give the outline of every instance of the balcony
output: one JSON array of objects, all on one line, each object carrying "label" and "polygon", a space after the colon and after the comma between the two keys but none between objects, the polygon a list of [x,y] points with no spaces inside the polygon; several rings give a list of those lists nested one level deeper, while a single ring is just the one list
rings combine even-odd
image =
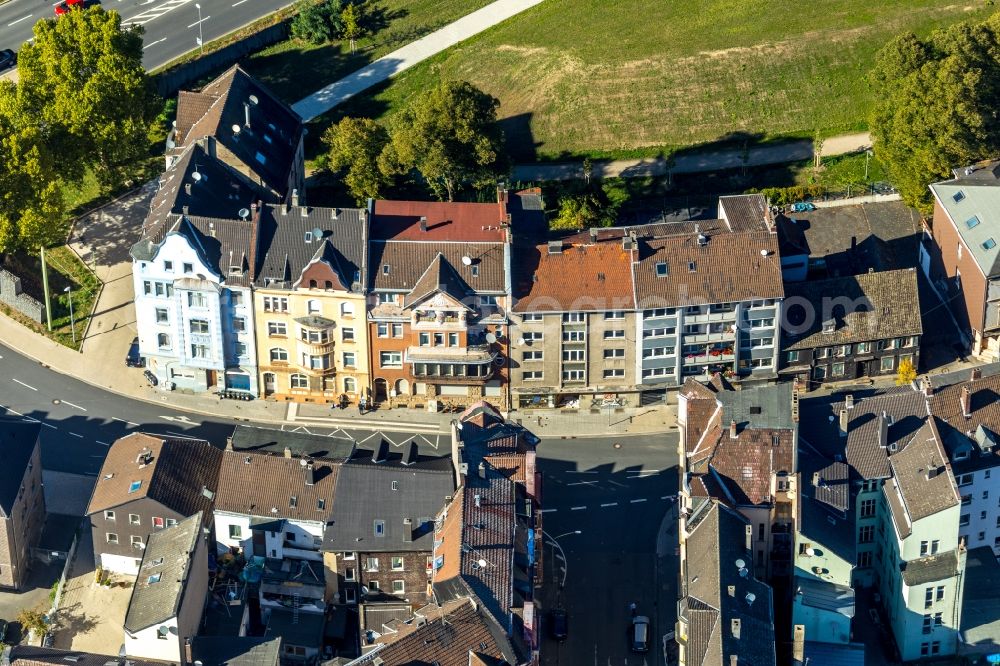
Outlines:
[{"label": "balcony", "polygon": [[687,315],[684,316],[684,324],[692,324],[718,322],[735,321],[736,317],[736,310],[722,312],[714,312],[705,314]]},{"label": "balcony", "polygon": [[457,313],[451,312],[446,313],[436,312],[414,312],[411,321],[412,326],[418,329],[448,328],[463,329],[467,327],[467,314],[465,309]]},{"label": "balcony", "polygon": [[707,343],[733,341],[736,337],[736,331],[726,330],[721,332],[694,334],[682,334],[683,343]]}]

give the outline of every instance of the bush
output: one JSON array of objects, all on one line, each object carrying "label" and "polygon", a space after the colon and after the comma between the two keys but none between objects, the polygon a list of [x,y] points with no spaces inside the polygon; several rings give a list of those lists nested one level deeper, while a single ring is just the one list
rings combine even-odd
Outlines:
[{"label": "bush", "polygon": [[811,184],[809,185],[799,185],[788,187],[771,187],[760,189],[752,188],[746,193],[759,193],[764,195],[772,206],[782,206],[793,203],[821,197],[827,192],[825,186],[818,184]]},{"label": "bush", "polygon": [[297,5],[298,12],[291,23],[291,33],[294,38],[319,45],[332,41],[339,33],[341,29],[341,0],[322,0],[318,2],[311,0],[300,0]]}]

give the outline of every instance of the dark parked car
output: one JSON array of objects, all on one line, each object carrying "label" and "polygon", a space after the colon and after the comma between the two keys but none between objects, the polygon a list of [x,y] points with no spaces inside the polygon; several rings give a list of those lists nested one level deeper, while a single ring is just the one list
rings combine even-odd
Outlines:
[{"label": "dark parked car", "polygon": [[17,55],[12,49],[5,49],[0,51],[0,72],[4,71],[13,67],[16,65]]},{"label": "dark parked car", "polygon": [[158,385],[158,380],[156,376],[152,371],[147,369],[143,372],[144,376],[150,385],[154,387]]},{"label": "dark parked car", "polygon": [[133,340],[128,351],[125,361],[125,365],[128,367],[144,367],[144,362],[139,351],[139,340],[137,336]]},{"label": "dark parked car", "polygon": [[638,653],[645,653],[649,651],[649,641],[650,629],[649,618],[645,616],[637,616],[632,619],[629,633],[630,645],[632,651]]},{"label": "dark parked car", "polygon": [[0,642],[4,642],[7,638],[8,626],[8,622],[4,620],[0,620]]},{"label": "dark parked car", "polygon": [[566,610],[562,609],[554,609],[550,612],[549,619],[549,628],[551,637],[555,640],[560,641],[565,641],[568,636],[568,615]]}]

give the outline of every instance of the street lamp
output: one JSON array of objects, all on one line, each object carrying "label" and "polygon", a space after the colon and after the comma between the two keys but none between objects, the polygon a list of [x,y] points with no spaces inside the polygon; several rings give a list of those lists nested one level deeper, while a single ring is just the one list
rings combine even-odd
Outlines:
[{"label": "street lamp", "polygon": [[199,30],[198,44],[200,47],[200,54],[203,55],[203,37],[202,16],[200,3],[195,3],[195,7],[197,8],[199,18],[198,22]]},{"label": "street lamp", "polygon": [[69,296],[69,303],[71,318],[71,326],[72,338],[74,345],[76,344],[75,325],[75,320],[73,306],[71,286],[64,287],[64,293],[67,293]]},{"label": "street lamp", "polygon": [[868,180],[869,166],[869,162],[872,155],[872,150],[865,150],[866,157],[865,168],[865,173],[864,177],[866,184]]},{"label": "street lamp", "polygon": [[546,535],[550,540],[554,541],[564,536],[567,536],[573,534],[580,534],[583,532],[580,530],[576,530],[572,531],[566,532],[565,533],[558,535],[554,537]]},{"label": "street lamp", "polygon": [[581,534],[581,530],[573,530],[553,537],[542,531],[543,537],[549,541],[554,547],[558,549],[563,564],[561,569],[562,573],[562,577],[559,586],[560,591],[564,588],[568,571],[568,563],[563,549],[557,540],[558,538],[574,534]]}]

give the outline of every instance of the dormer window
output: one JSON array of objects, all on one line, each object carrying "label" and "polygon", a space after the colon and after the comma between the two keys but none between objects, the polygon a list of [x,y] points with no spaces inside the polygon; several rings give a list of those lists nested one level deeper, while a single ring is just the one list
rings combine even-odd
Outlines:
[{"label": "dormer window", "polygon": [[242,273],[242,268],[239,266],[230,266],[229,269],[229,274],[232,275],[241,275]]},{"label": "dormer window", "polygon": [[390,273],[390,265],[388,264],[383,264],[382,269],[383,276],[384,275],[389,275]]},{"label": "dormer window", "polygon": [[836,323],[834,319],[830,319],[823,322],[822,327],[822,332],[825,334],[830,334],[835,332],[836,327]]},{"label": "dormer window", "polygon": [[952,200],[956,203],[960,202],[966,198],[963,191],[959,190],[952,195]]},{"label": "dormer window", "polygon": [[694,261],[689,261],[688,264],[688,268],[689,272],[696,272],[696,262]]},{"label": "dormer window", "polygon": [[470,267],[470,269],[472,277],[478,277],[479,275],[479,268],[476,264]]},{"label": "dormer window", "polygon": [[655,266],[655,273],[657,277],[666,277],[668,274],[668,267],[666,262],[658,262]]}]

